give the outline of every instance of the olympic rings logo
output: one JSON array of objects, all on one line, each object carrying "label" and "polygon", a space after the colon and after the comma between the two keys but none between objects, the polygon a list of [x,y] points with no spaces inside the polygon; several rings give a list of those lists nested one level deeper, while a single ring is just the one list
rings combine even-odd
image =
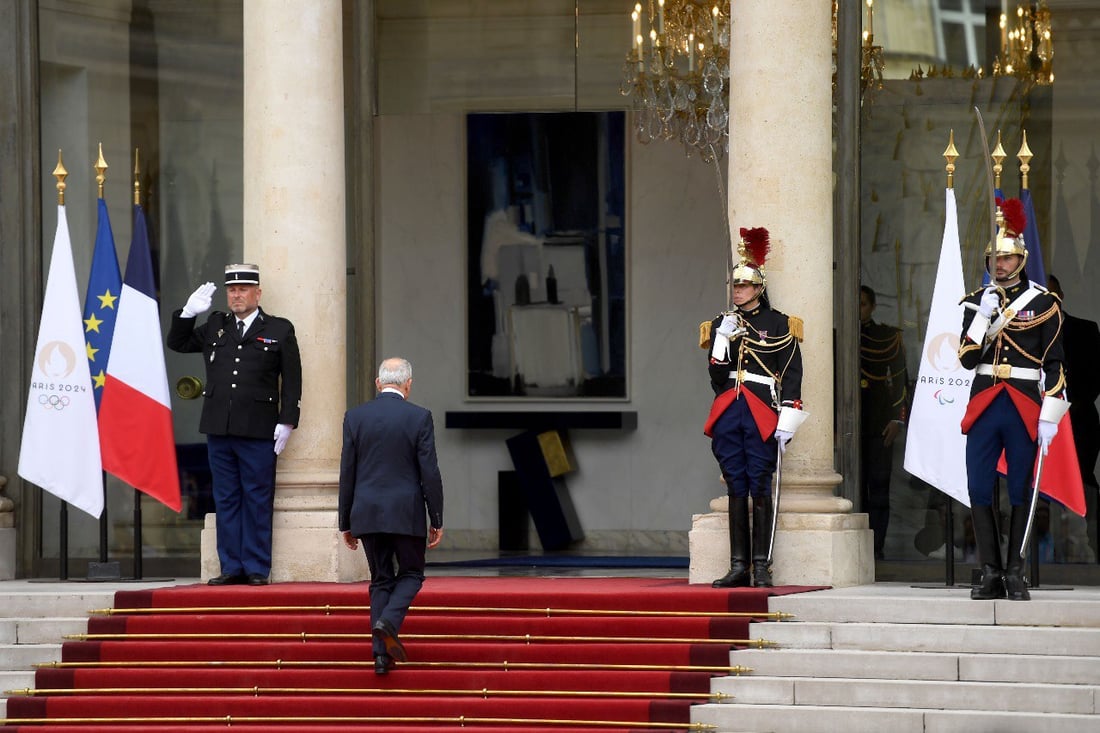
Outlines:
[{"label": "olympic rings logo", "polygon": [[60,411],[69,406],[71,401],[69,397],[63,395],[51,394],[40,394],[38,400],[39,404],[45,409],[49,410],[51,409]]}]

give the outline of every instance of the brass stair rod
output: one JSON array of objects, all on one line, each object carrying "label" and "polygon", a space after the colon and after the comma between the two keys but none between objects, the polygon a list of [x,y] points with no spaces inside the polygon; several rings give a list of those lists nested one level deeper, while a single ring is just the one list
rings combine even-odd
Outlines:
[{"label": "brass stair rod", "polygon": [[395,695],[399,696],[412,695],[459,697],[480,697],[486,699],[496,697],[546,697],[675,699],[724,701],[734,696],[719,692],[628,691],[550,690],[450,689],[424,688],[317,688],[252,686],[252,687],[159,687],[66,688],[42,689],[28,688],[4,691],[4,695],[15,696],[143,695],[248,695],[256,697],[263,695],[293,695],[298,694],[319,695]]},{"label": "brass stair rod", "polygon": [[[459,640],[522,642],[557,642],[562,641],[600,643],[610,642],[633,643],[659,643],[741,645],[758,647],[773,646],[773,642],[762,639],[727,639],[705,638],[545,635],[520,634],[514,635],[470,634],[402,634],[404,640],[452,641]],[[367,641],[369,637],[362,633],[309,633],[305,632],[271,633],[213,633],[203,633],[67,634],[62,637],[67,640],[91,641],[212,640],[224,639],[249,640],[299,640],[303,642],[347,639]]]},{"label": "brass stair rod", "polygon": [[[37,669],[103,669],[126,668],[173,669],[180,668],[270,668],[281,669],[318,668],[374,668],[374,661],[334,660],[281,660],[160,661],[105,661],[69,662],[55,661],[36,663],[32,666]],[[501,669],[507,671],[511,669],[536,670],[547,669],[637,671],[701,672],[712,674],[748,674],[754,672],[754,668],[738,665],[722,666],[589,663],[519,662],[500,662],[411,661],[400,664],[406,668],[411,667],[477,669]]]},{"label": "brass stair rod", "polygon": [[[507,607],[423,606],[413,605],[409,611],[424,612],[465,612],[491,614],[537,614],[545,617],[586,615],[607,616],[675,617],[742,618],[776,620],[787,620],[793,618],[793,614],[782,612],[678,611],[591,609],[570,609]],[[335,606],[322,605],[318,606],[204,606],[182,607],[111,608],[89,610],[89,615],[134,615],[206,613],[292,612],[320,611],[327,615],[337,612],[349,612],[362,613],[369,612],[370,605]]]},{"label": "brass stair rod", "polygon": [[0,719],[0,726],[7,725],[135,724],[178,724],[199,723],[232,725],[237,724],[337,723],[346,724],[408,723],[427,724],[447,723],[462,726],[473,724],[545,725],[640,729],[644,728],[669,729],[692,731],[712,731],[718,729],[714,724],[635,721],[582,720],[539,718],[501,718],[474,716],[378,716],[374,717],[354,716],[263,716],[225,715],[218,716],[106,717],[17,718]]}]

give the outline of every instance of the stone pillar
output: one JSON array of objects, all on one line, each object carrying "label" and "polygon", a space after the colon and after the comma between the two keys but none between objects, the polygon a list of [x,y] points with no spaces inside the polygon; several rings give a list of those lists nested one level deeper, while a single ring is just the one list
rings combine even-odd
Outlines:
[{"label": "stone pillar", "polygon": [[[263,308],[293,321],[302,354],[304,387],[300,423],[279,460],[275,506],[272,581],[312,580],[347,581],[368,577],[364,554],[347,550],[338,538],[336,510],[342,419],[346,404],[346,239],[342,17],[341,0],[263,0],[244,3],[244,260],[260,265]],[[203,533],[203,577],[216,573],[217,566],[212,514]]]},{"label": "stone pillar", "polygon": [[[730,98],[729,215],[731,228],[764,226],[771,234],[771,252],[766,265],[768,294],[777,309],[805,320],[803,402],[810,415],[784,456],[773,573],[777,584],[822,584],[841,586],[872,582],[874,569],[872,538],[865,514],[851,514],[851,501],[833,495],[842,478],[834,469],[832,326],[833,322],[833,198],[830,4],[779,0],[767,3],[731,3],[731,94]],[[712,513],[694,516],[691,537],[691,582],[708,582],[728,571],[728,519],[725,496],[711,503]]]}]

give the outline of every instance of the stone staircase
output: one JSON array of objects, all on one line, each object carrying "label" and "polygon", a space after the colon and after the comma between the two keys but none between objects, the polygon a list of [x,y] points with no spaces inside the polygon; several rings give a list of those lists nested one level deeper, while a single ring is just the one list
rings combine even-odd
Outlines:
[{"label": "stone staircase", "polygon": [[165,583],[140,583],[36,582],[16,580],[0,582],[0,719],[6,717],[6,691],[35,687],[34,664],[60,660],[62,644],[65,634],[86,633],[89,610],[112,607],[116,588],[157,587]]},{"label": "stone staircase", "polygon": [[971,601],[965,588],[915,588],[905,584],[879,584],[772,598],[769,610],[795,614],[795,620],[752,624],[751,637],[776,642],[777,647],[733,652],[735,663],[752,667],[752,675],[715,679],[711,688],[733,696],[733,701],[696,706],[693,721],[718,725],[718,729],[777,733],[815,731],[914,733],[1077,733],[1100,731],[1100,588],[1032,591],[1032,602]]}]

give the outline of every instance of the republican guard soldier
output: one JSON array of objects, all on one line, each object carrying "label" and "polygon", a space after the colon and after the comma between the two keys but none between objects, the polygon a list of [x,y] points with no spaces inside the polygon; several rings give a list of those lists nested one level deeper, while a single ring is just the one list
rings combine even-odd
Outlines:
[{"label": "republican guard soldier", "polygon": [[[971,590],[972,599],[1030,600],[1021,554],[1029,513],[1027,503],[1037,449],[1045,454],[1069,405],[1066,400],[1061,331],[1063,318],[1058,298],[1043,287],[1029,281],[1024,271],[1027,252],[1022,234],[1027,220],[1019,199],[997,200],[995,238],[985,247],[986,267],[993,282],[965,296],[959,358],[963,368],[976,370],[961,430],[967,435],[966,464],[975,542],[982,567],[980,583]],[[1007,488],[1011,509],[1008,537],[1007,563],[1002,562],[1000,539],[992,504],[997,478],[997,463],[1003,451],[1007,467]]]},{"label": "republican guard soldier", "polygon": [[[716,396],[703,431],[712,439],[712,449],[728,489],[730,535],[730,571],[712,583],[714,587],[772,586],[771,555],[774,507],[771,484],[778,457],[804,418],[801,400],[802,363],[799,343],[802,337],[802,321],[772,309],[767,295],[764,265],[769,248],[769,235],[766,228],[740,229],[739,258],[731,273],[733,308],[700,325],[700,345],[708,351],[709,377]],[[749,522],[749,497],[753,502],[751,534]]]}]

